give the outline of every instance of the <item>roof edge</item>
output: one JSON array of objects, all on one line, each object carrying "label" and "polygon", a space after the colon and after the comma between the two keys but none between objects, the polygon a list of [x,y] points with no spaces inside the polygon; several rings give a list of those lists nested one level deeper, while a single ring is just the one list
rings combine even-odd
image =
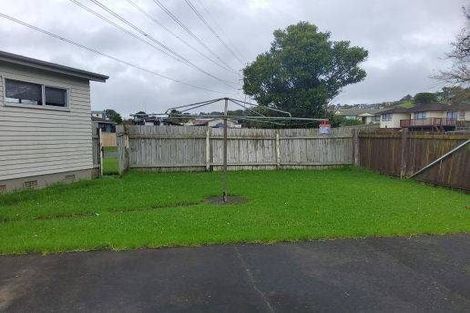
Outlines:
[{"label": "roof edge", "polygon": [[0,61],[1,61],[13,64],[27,66],[46,71],[50,72],[57,73],[69,76],[81,78],[93,81],[102,82],[106,82],[109,76],[66,66],[55,63],[40,60],[28,57],[7,52],[3,51],[0,51]]}]

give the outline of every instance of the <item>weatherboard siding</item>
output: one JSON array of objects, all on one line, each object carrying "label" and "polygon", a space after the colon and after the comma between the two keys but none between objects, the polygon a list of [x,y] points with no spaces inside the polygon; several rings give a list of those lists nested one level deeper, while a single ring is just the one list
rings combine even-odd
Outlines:
[{"label": "weatherboard siding", "polygon": [[[93,169],[90,111],[90,89],[88,80],[74,79],[58,74],[49,74],[45,72],[20,66],[13,66],[0,63],[0,181],[4,180],[74,171]],[[50,109],[9,106],[5,105],[4,90],[4,78],[16,79],[68,89],[68,110],[54,110]]]},{"label": "weatherboard siding", "polygon": [[381,115],[380,128],[400,128],[400,121],[403,120],[410,119],[410,114],[408,113],[391,113],[391,120],[387,121],[384,121]]}]

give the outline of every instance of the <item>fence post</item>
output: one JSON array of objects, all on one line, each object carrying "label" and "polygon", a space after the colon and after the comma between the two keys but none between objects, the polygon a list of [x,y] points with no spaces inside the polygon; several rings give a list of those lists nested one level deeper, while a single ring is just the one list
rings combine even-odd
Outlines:
[{"label": "fence post", "polygon": [[359,130],[357,129],[352,129],[352,135],[353,153],[353,165],[355,166],[359,166],[360,161],[359,148]]},{"label": "fence post", "polygon": [[276,131],[275,147],[276,159],[276,168],[279,169],[280,169],[281,162],[280,159],[280,136],[278,128]]},{"label": "fence post", "polygon": [[129,166],[129,154],[128,150],[129,140],[127,132],[127,129],[125,125],[118,125],[116,134],[117,138],[117,142],[119,157],[119,174],[121,175],[127,171]]},{"label": "fence post", "polygon": [[211,167],[211,159],[210,152],[211,154],[210,140],[211,130],[209,126],[208,125],[206,132],[206,148],[205,146],[206,154],[206,171],[210,171]]},{"label": "fence post", "polygon": [[409,129],[405,128],[403,130],[402,128],[401,139],[401,146],[400,144],[401,152],[400,171],[400,178],[405,178],[406,176],[406,170],[407,166],[406,161],[406,146],[408,135],[408,130]]}]

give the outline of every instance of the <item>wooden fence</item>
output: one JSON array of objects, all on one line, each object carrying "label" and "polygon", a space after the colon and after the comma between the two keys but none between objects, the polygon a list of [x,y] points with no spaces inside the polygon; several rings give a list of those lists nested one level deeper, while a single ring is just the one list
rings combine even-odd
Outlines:
[{"label": "wooden fence", "polygon": [[[228,129],[228,166],[230,170],[327,167],[351,164],[354,158],[353,139],[353,128],[333,129],[331,135],[320,135],[317,129]],[[121,172],[129,168],[164,170],[220,170],[223,160],[223,129],[190,126],[186,127],[177,126],[118,126],[117,138]]]},{"label": "wooden fence", "polygon": [[[359,165],[386,174],[405,178],[410,176],[422,169],[428,164],[442,156],[470,138],[469,134],[432,134],[412,133],[404,130],[400,132],[394,131],[376,131],[372,132],[362,131],[359,134]],[[435,184],[468,190],[470,190],[470,147],[467,145],[424,171],[414,178],[418,180]]]},{"label": "wooden fence", "polygon": [[[425,134],[378,130],[359,130],[355,128],[336,128],[328,135],[320,135],[317,129],[228,129],[228,169],[235,170],[301,168],[321,168],[355,164],[362,167],[378,171],[385,174],[407,178],[470,138],[469,134]],[[159,126],[118,126],[117,139],[120,173],[130,168],[169,171],[221,170],[223,157],[223,130],[203,127]],[[462,149],[446,157],[413,178],[434,184],[470,190],[470,144]]]},{"label": "wooden fence", "polygon": [[116,147],[117,143],[116,142],[116,133],[104,132],[101,133],[101,138],[102,146],[105,147]]}]

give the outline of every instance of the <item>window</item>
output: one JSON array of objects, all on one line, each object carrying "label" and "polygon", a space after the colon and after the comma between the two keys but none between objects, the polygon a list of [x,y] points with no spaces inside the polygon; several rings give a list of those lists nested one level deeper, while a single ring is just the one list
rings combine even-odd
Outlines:
[{"label": "window", "polygon": [[416,112],[415,115],[415,119],[426,119],[426,112]]},{"label": "window", "polygon": [[458,112],[447,112],[447,119],[456,120],[457,120],[458,116]]},{"label": "window", "polygon": [[465,120],[465,111],[460,111],[459,114],[459,120]]},{"label": "window", "polygon": [[34,83],[9,79],[5,79],[5,99],[8,104],[16,104],[33,105],[55,107],[67,107],[67,90],[62,88],[52,87]]},{"label": "window", "polygon": [[391,121],[392,119],[392,114],[390,113],[386,113],[388,114],[382,114],[382,121]]},{"label": "window", "polygon": [[42,105],[42,86],[38,84],[31,83],[14,80],[6,79],[5,82],[5,87],[6,91],[5,93],[6,101],[11,103],[15,103],[35,105]]},{"label": "window", "polygon": [[64,89],[57,88],[51,87],[45,87],[45,91],[46,105],[56,106],[61,107],[66,107],[67,99],[67,91]]}]

